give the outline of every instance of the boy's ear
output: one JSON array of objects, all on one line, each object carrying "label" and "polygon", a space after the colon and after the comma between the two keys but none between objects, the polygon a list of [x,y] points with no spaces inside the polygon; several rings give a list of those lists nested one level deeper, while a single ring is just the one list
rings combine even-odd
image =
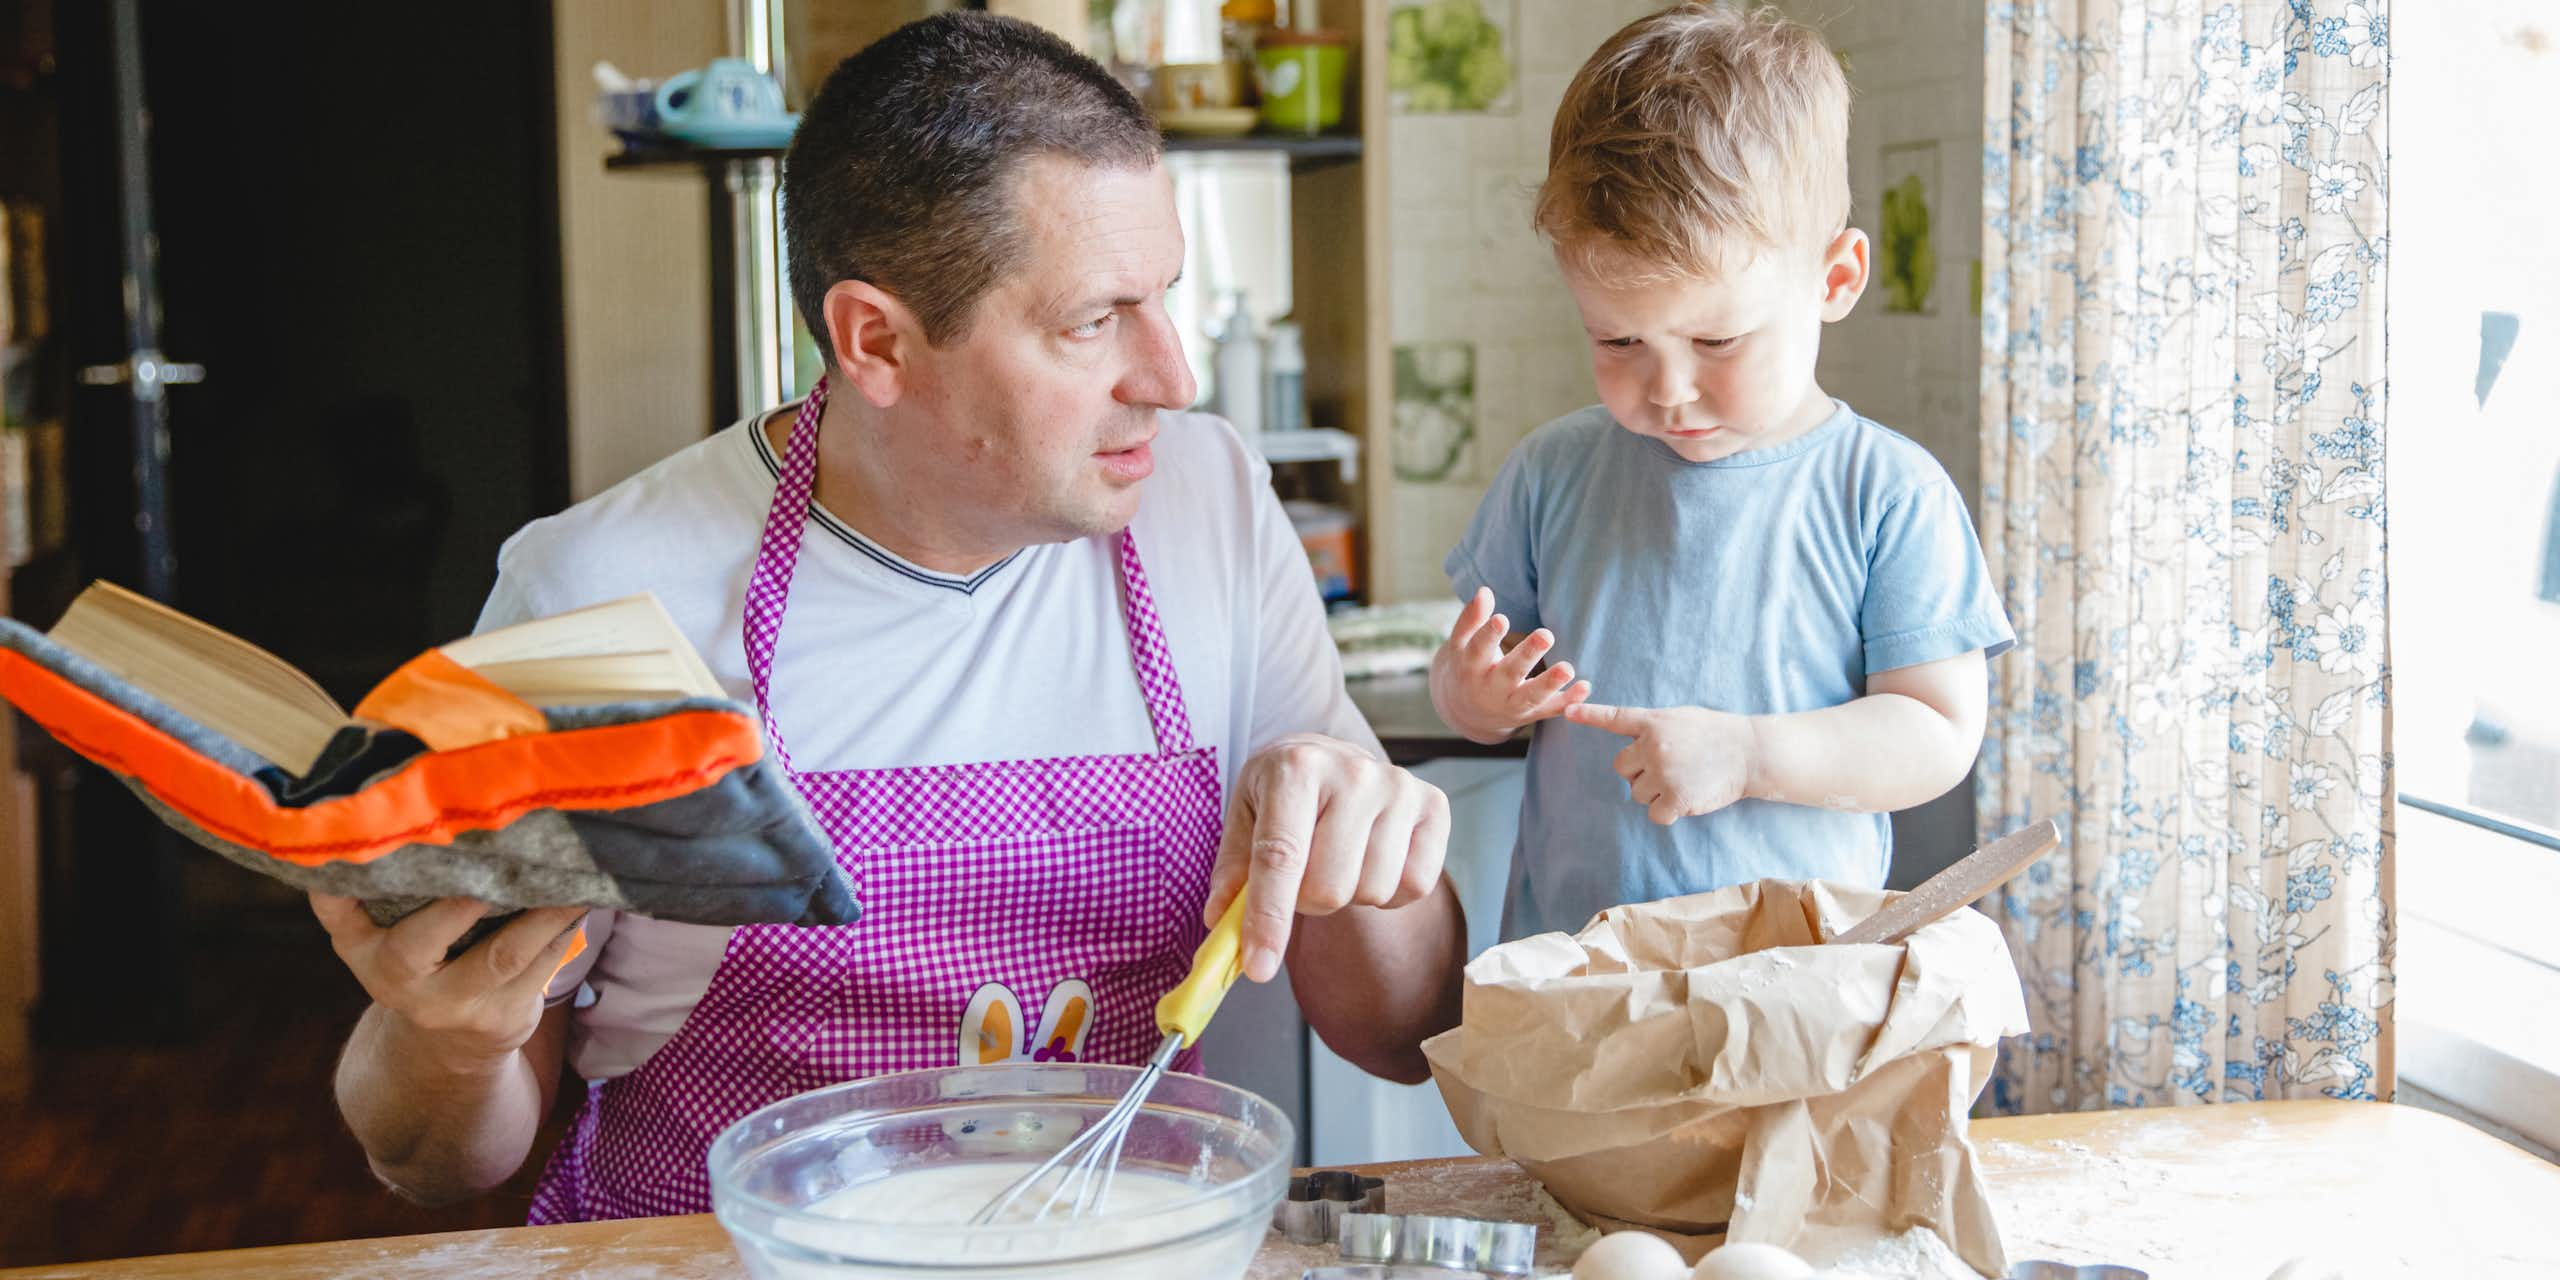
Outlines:
[{"label": "boy's ear", "polygon": [[1870,244],[1864,232],[1854,227],[1845,228],[1830,244],[1823,255],[1823,322],[1837,322],[1849,314],[1870,281]]},{"label": "boy's ear", "polygon": [[923,334],[912,313],[896,297],[868,282],[850,279],[837,282],[824,296],[823,313],[836,382],[853,388],[875,407],[887,408],[902,398],[915,356],[924,347]]}]

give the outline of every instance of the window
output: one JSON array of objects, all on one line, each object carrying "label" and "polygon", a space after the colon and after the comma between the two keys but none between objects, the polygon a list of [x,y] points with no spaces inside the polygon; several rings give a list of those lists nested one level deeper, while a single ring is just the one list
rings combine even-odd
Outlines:
[{"label": "window", "polygon": [[2540,597],[2545,603],[2560,604],[2560,482],[2555,482],[2552,494],[2548,520],[2544,537],[2542,582]]},{"label": "window", "polygon": [[2513,131],[2560,118],[2560,13],[2543,0],[2469,0],[2461,5],[2404,5],[2394,14],[2390,200],[2389,489],[2394,745],[2398,768],[2399,1064],[2403,1083],[2443,1097],[2546,1147],[2560,1147],[2560,933],[2546,922],[2560,902],[2560,247],[2547,230],[2560,203],[2560,167],[2518,152]]}]

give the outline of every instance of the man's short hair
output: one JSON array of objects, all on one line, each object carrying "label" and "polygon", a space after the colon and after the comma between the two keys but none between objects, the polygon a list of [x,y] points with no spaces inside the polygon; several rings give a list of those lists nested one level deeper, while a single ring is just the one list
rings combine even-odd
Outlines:
[{"label": "man's short hair", "polygon": [[1846,226],[1849,202],[1846,153],[1850,91],[1838,59],[1815,31],[1766,7],[1737,8],[1695,0],[1637,20],[1604,43],[1571,81],[1551,129],[1550,170],[1536,199],[1535,224],[1570,261],[1604,252],[1616,268],[1632,264],[1647,277],[1711,278],[1765,250],[1821,249]]},{"label": "man's short hair", "polygon": [[1033,156],[1058,155],[1109,168],[1147,168],[1161,155],[1161,135],[1137,100],[1101,66],[1037,25],[978,12],[949,12],[905,25],[840,63],[809,104],[785,159],[781,187],[789,284],[796,307],[831,365],[824,296],[840,280],[863,280],[896,297],[918,317],[929,342],[938,346],[967,332],[978,299],[1020,264],[1028,246],[1013,197],[1020,171]]}]

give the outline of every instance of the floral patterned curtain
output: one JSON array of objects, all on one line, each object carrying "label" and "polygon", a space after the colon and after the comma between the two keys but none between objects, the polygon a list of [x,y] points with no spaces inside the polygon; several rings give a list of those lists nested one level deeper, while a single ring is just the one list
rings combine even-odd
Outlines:
[{"label": "floral patterned curtain", "polygon": [[1982,533],[2021,642],[1994,666],[1990,738],[1976,784],[1985,835],[2053,815],[2066,843],[1992,903],[2021,964],[2034,1032],[2008,1045],[1990,1105],[2019,1112],[2300,1097],[2389,1098],[2392,1087],[2390,674],[2385,651],[2384,354],[2387,5],[2316,0],[2058,0],[1992,5],[1987,23]]}]

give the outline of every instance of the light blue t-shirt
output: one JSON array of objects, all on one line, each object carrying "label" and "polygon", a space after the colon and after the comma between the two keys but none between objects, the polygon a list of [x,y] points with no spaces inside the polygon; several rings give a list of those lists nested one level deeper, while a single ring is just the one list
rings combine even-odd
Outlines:
[{"label": "light blue t-shirt", "polygon": [[[1960,492],[1926,449],[1840,405],[1828,420],[1792,442],[1703,464],[1682,460],[1665,443],[1621,429],[1600,405],[1568,415],[1537,430],[1509,457],[1445,568],[1461,599],[1489,586],[1515,634],[1548,627],[1558,642],[1549,660],[1568,661],[1593,684],[1593,701],[1635,707],[1702,706],[1743,714],[1789,713],[1841,705],[1866,694],[1868,674],[1984,650],[1995,656],[2014,642]],[[1557,719],[1536,726],[1501,935],[1507,940],[1552,930],[1577,931],[1599,910],[1774,877],[1881,886],[1891,861],[1888,817],[1749,800],[1665,827],[1652,823],[1611,766],[1626,738]]]}]

